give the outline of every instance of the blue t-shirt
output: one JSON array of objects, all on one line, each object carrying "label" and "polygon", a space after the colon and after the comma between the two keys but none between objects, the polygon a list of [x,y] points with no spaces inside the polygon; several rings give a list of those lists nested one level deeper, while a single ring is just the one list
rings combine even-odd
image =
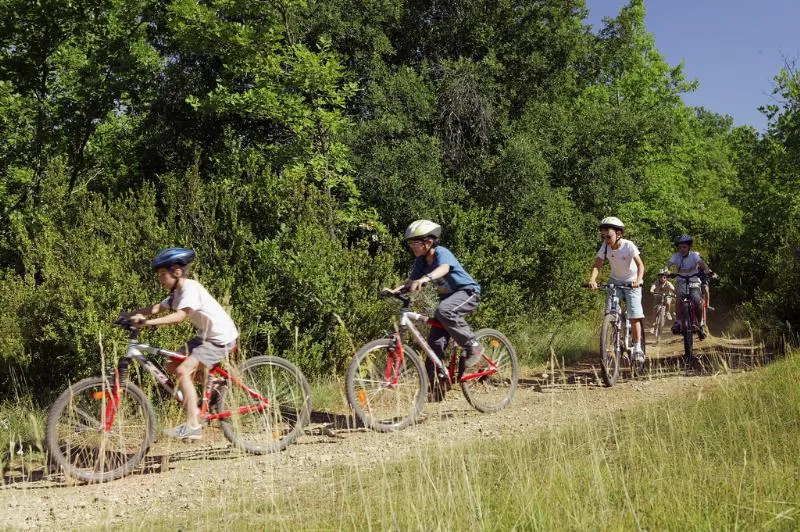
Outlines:
[{"label": "blue t-shirt", "polygon": [[452,252],[446,248],[441,246],[436,246],[433,261],[429,264],[426,262],[425,257],[416,257],[412,270],[410,278],[414,280],[418,279],[428,274],[442,264],[446,264],[450,266],[450,271],[446,276],[432,281],[441,297],[445,296],[462,289],[470,289],[480,294],[480,287],[476,281],[468,274]]}]

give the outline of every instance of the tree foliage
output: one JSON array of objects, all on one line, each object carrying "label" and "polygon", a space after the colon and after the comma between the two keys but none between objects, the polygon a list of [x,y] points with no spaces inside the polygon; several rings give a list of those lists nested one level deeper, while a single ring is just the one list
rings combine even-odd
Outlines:
[{"label": "tree foliage", "polygon": [[[697,235],[700,249],[726,278],[727,295],[782,322],[796,320],[794,263],[799,214],[795,191],[800,116],[796,72],[787,69],[777,79],[782,104],[767,108],[771,128],[762,136],[708,110],[687,108],[681,95],[697,85],[664,61],[645,26],[643,1],[633,0],[596,32],[586,25],[583,1],[387,0],[283,0],[276,2],[173,0],[0,0],[0,231],[0,382],[21,369],[29,381],[58,388],[63,380],[97,372],[101,344],[108,351],[121,338],[109,326],[119,311],[149,303],[162,296],[147,263],[158,248],[170,245],[193,246],[199,253],[196,275],[231,311],[249,348],[290,356],[312,375],[342,370],[355,346],[385,330],[391,306],[376,299],[377,289],[406,276],[411,260],[397,236],[411,220],[427,216],[443,224],[445,241],[483,286],[482,309],[474,320],[515,334],[531,324],[571,319],[595,303],[579,289],[596,247],[595,222],[610,213],[624,218],[652,273],[670,254],[672,237],[685,231]],[[178,344],[190,331],[180,327],[153,332],[153,343]]]}]

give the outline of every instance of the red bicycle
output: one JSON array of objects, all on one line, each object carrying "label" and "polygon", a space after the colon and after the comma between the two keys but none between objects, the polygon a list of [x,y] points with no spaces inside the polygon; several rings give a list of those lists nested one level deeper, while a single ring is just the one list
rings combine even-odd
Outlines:
[{"label": "red bicycle", "polygon": [[399,328],[388,337],[368,343],[356,353],[348,369],[346,380],[347,398],[357,417],[368,427],[377,431],[385,432],[403,429],[416,421],[422,410],[427,396],[428,376],[420,356],[402,340],[406,332],[410,332],[416,343],[434,365],[436,373],[447,390],[456,382],[460,383],[462,393],[472,406],[482,412],[496,412],[508,405],[516,391],[518,380],[518,362],[514,347],[504,335],[493,329],[482,329],[476,332],[476,339],[484,348],[483,360],[472,371],[466,372],[460,354],[461,348],[451,341],[451,356],[447,365],[437,356],[412,321],[422,321],[433,327],[443,327],[440,323],[424,315],[409,311],[410,299],[406,294],[383,290],[380,295],[395,297],[403,303],[400,315]]},{"label": "red bicycle", "polygon": [[[127,351],[110,376],[87,378],[69,386],[57,399],[49,410],[46,429],[46,444],[50,458],[66,475],[88,482],[103,482],[122,477],[134,470],[156,439],[156,417],[153,405],[141,388],[128,379],[131,362],[139,363],[167,393],[182,403],[182,396],[170,379],[145,353],[163,357],[179,362],[185,359],[185,355],[138,342],[139,330],[125,319],[114,324],[129,332]],[[200,402],[201,420],[207,423],[219,421],[225,437],[235,446],[249,453],[260,454],[283,450],[298,437],[310,418],[311,403],[309,385],[300,370],[290,362],[278,357],[258,356],[246,360],[236,369],[226,370],[220,363],[210,370]]]}]

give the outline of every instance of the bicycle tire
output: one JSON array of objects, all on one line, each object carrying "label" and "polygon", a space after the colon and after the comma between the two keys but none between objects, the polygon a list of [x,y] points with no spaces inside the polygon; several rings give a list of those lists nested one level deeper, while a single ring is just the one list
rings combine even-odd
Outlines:
[{"label": "bicycle tire", "polygon": [[648,356],[647,357],[646,329],[644,325],[644,321],[642,318],[640,336],[640,344],[644,357],[644,362],[638,365],[635,361],[631,360],[631,369],[633,377],[640,377],[645,375],[649,372],[650,360]]},{"label": "bicycle tire", "polygon": [[461,382],[461,390],[469,404],[479,411],[485,413],[493,413],[505,408],[512,400],[518,384],[519,368],[517,356],[514,348],[510,341],[501,333],[493,329],[485,328],[476,332],[475,338],[484,348],[484,355],[491,360],[497,367],[496,373],[478,378],[467,380]]},{"label": "bicycle tire", "polygon": [[235,447],[252,454],[267,454],[283,450],[296,440],[310,420],[311,408],[311,394],[309,384],[299,368],[284,358],[270,356],[256,356],[246,360],[232,374],[247,387],[257,392],[269,401],[268,408],[242,413],[235,413],[238,409],[261,405],[260,401],[233,382],[228,382],[220,398],[221,414],[231,409],[232,415],[221,419],[221,427],[225,436]]},{"label": "bicycle tire", "polygon": [[693,344],[692,317],[691,313],[693,310],[690,304],[686,303],[684,305],[683,330],[684,349],[686,361],[690,362],[694,359],[693,348]]},{"label": "bicycle tire", "polygon": [[612,314],[605,315],[601,329],[600,340],[601,368],[601,375],[604,382],[607,387],[613,387],[616,383],[619,375],[621,350],[620,341],[620,331],[617,325],[617,316]]},{"label": "bicycle tire", "polygon": [[656,320],[655,327],[655,331],[654,335],[656,344],[659,344],[662,331],[665,323],[665,319],[666,315],[664,306],[660,304]]},{"label": "bicycle tire", "polygon": [[111,431],[99,431],[104,422],[106,407],[110,392],[110,384],[106,378],[96,377],[82,380],[68,387],[55,401],[48,412],[45,441],[50,460],[68,476],[90,483],[100,483],[120,478],[130,473],[147,453],[155,437],[156,421],[154,410],[149,400],[141,389],[129,381],[120,390],[120,401]]},{"label": "bicycle tire", "polygon": [[363,346],[354,356],[348,369],[346,379],[346,393],[348,401],[356,416],[366,427],[379,432],[390,432],[404,429],[416,421],[422,410],[427,396],[427,374],[417,353],[407,345],[403,346],[403,367],[394,370],[402,381],[392,386],[387,385],[385,376],[389,362],[390,351],[394,344],[393,340],[387,338],[373,341]]}]

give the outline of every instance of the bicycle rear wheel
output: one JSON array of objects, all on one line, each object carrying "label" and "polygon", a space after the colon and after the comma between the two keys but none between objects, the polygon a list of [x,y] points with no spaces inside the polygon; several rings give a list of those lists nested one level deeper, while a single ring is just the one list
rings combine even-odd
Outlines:
[{"label": "bicycle rear wheel", "polygon": [[127,383],[120,389],[119,400],[110,430],[104,429],[113,401],[110,382],[102,377],[83,379],[69,387],[59,396],[48,412],[45,440],[50,459],[68,476],[87,482],[103,482],[119,478],[131,472],[146,454],[155,435],[156,419],[152,406],[142,390],[132,383]]},{"label": "bicycle rear wheel", "polygon": [[[503,334],[495,330],[486,328],[476,332],[475,339],[484,347],[484,356],[491,360],[498,370],[490,375],[473,378],[468,374],[462,375],[461,388],[467,401],[476,409],[485,413],[497,412],[507,406],[512,399],[518,384],[518,361],[514,347]],[[479,374],[482,370],[486,368],[484,364],[479,366],[475,372]]]},{"label": "bicycle rear wheel", "polygon": [[[249,453],[262,454],[280,451],[296,440],[310,420],[311,404],[310,388],[302,372],[292,363],[280,357],[258,356],[246,360],[232,375],[233,379],[228,382],[221,399],[220,413],[231,412],[230,417],[221,418],[221,427],[226,438],[239,448]],[[253,393],[262,396],[254,398]]]},{"label": "bicycle rear wheel", "polygon": [[614,314],[607,314],[604,318],[601,330],[600,339],[601,365],[601,370],[602,378],[607,387],[611,387],[615,385],[619,375],[621,351],[621,346],[620,331],[618,325],[618,316]]},{"label": "bicycle rear wheel", "polygon": [[408,346],[403,345],[403,356],[401,361],[394,350],[394,342],[390,339],[379,339],[365,345],[356,353],[347,371],[346,390],[348,401],[358,419],[367,427],[380,432],[400,430],[415,422],[423,408],[427,392],[427,375],[418,355]]}]

